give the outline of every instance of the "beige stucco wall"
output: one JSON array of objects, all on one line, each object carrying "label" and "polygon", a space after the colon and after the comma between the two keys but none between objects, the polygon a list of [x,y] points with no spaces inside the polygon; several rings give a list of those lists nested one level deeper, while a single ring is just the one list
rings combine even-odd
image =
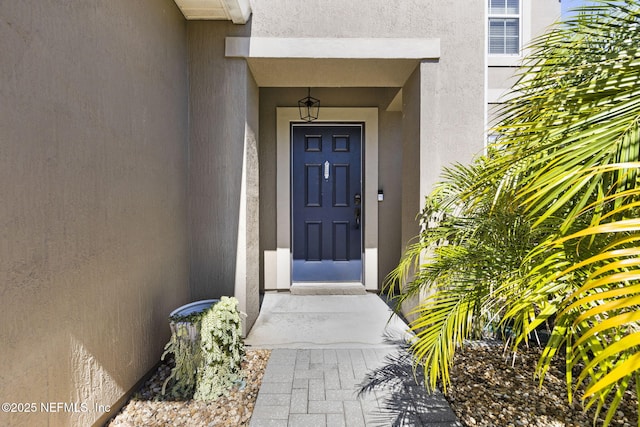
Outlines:
[{"label": "beige stucco wall", "polygon": [[510,89],[518,80],[518,68],[527,52],[526,48],[532,40],[548,31],[560,19],[561,3],[557,0],[522,0],[521,31],[521,44],[524,49],[520,56],[506,57],[498,55],[488,55],[487,94],[488,107],[487,112],[487,123],[488,127],[495,125],[498,118],[499,103],[504,101],[508,98]]},{"label": "beige stucco wall", "polygon": [[410,240],[419,233],[418,223],[414,220],[422,207],[420,183],[421,168],[420,161],[420,121],[421,107],[420,70],[418,66],[403,88],[403,127],[402,150],[402,167],[399,172],[401,177],[402,191],[401,201],[402,205],[401,239],[402,250]]},{"label": "beige stucco wall", "polygon": [[531,8],[532,12],[532,22],[531,20],[532,37],[536,37],[546,32],[560,19],[561,13],[561,2],[556,0],[531,0],[532,4]]},{"label": "beige stucco wall", "polygon": [[249,316],[244,325],[247,330],[257,318],[258,310],[259,239],[258,210],[258,90],[244,59],[224,58],[224,41],[226,36],[238,36],[247,34],[251,26],[238,26],[227,22],[191,21],[188,25],[189,63],[189,212],[190,238],[190,274],[191,294],[194,300],[235,294],[240,300],[240,309]]},{"label": "beige stucco wall", "polygon": [[482,0],[443,8],[442,15],[435,26],[435,32],[441,36],[441,56],[439,60],[426,60],[421,62],[403,88],[403,224],[403,248],[419,231],[415,215],[423,206],[424,198],[441,178],[442,169],[457,162],[465,163],[482,153],[484,145],[484,87],[485,83],[484,52],[484,21],[478,18],[484,14],[485,5]]},{"label": "beige stucco wall", "polygon": [[[166,315],[178,305],[188,301],[187,182],[187,100],[186,23],[172,0],[114,0],[106,2],[64,2],[49,0],[1,1],[0,7],[0,233],[0,402],[37,403],[36,414],[0,413],[0,425],[87,426],[101,416],[92,405],[112,405],[158,361],[169,335]],[[38,405],[48,402],[87,403],[88,411],[46,413]]]},{"label": "beige stucco wall", "polygon": [[384,201],[378,204],[379,223],[378,228],[378,241],[379,245],[378,252],[378,279],[382,285],[387,274],[398,264],[402,248],[401,230],[402,226],[402,213],[401,209],[402,193],[402,174],[397,172],[402,170],[403,156],[402,143],[403,137],[402,118],[404,113],[395,111],[380,113],[379,118],[378,174],[379,188],[384,191]]},{"label": "beige stucco wall", "polygon": [[[332,0],[320,4],[293,0],[257,0],[252,3],[253,9],[251,37],[306,37],[419,38],[440,40],[441,56],[439,60],[418,64],[414,73],[414,84],[406,83],[403,93],[409,100],[409,110],[401,113],[385,112],[385,108],[399,88],[314,88],[313,95],[320,98],[323,106],[380,106],[380,186],[385,192],[385,201],[379,205],[380,225],[379,281],[396,264],[403,247],[418,231],[416,216],[423,203],[424,197],[439,178],[441,167],[457,161],[464,162],[482,152],[484,133],[484,86],[485,82],[484,49],[484,2],[479,1],[468,4],[445,4],[441,2],[418,0],[396,3],[383,0],[345,2]],[[261,252],[275,249],[275,158],[275,106],[294,106],[297,100],[305,95],[303,89],[262,88],[260,101],[261,219]]]},{"label": "beige stucco wall", "polygon": [[[438,24],[438,19],[452,12],[451,7],[445,7],[440,0],[410,0],[399,2],[390,2],[386,0],[354,0],[346,2],[342,0],[325,0],[321,2],[293,0],[252,0],[252,36],[273,37],[380,37],[411,38],[432,36]],[[464,9],[462,4],[459,9]]]}]

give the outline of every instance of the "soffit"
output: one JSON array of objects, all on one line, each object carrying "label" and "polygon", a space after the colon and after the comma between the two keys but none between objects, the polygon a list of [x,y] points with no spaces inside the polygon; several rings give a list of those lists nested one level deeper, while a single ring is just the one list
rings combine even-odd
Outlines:
[{"label": "soffit", "polygon": [[402,87],[418,64],[419,60],[383,60],[369,59],[365,60],[347,59],[287,59],[265,58],[247,58],[248,65],[258,86],[263,87]]},{"label": "soffit", "polygon": [[402,87],[421,60],[438,60],[440,55],[440,39],[310,38],[227,37],[226,42],[226,56],[245,58],[259,87]]},{"label": "soffit", "polygon": [[178,6],[187,20],[230,20],[236,24],[245,24],[248,20],[251,13],[251,8],[248,0],[174,0],[177,6]]}]

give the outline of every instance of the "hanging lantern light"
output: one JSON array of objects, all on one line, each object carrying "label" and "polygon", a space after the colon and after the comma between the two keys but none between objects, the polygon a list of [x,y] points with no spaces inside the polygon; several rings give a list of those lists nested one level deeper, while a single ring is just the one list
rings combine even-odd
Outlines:
[{"label": "hanging lantern light", "polygon": [[317,119],[319,111],[320,105],[320,100],[315,98],[311,97],[310,92],[310,88],[308,88],[308,93],[307,97],[300,99],[298,102],[299,111],[301,120],[308,122],[311,122]]}]

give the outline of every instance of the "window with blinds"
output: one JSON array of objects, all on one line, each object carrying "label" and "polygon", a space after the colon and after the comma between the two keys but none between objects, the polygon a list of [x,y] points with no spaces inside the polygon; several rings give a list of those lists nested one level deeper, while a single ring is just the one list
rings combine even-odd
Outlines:
[{"label": "window with blinds", "polygon": [[520,50],[520,0],[488,0],[488,13],[489,25],[488,50],[489,54],[502,55],[518,55]]}]

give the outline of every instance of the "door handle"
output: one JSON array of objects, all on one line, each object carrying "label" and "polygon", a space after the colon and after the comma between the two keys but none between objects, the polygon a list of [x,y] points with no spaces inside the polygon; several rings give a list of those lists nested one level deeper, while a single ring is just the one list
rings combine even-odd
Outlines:
[{"label": "door handle", "polygon": [[359,207],[355,208],[355,223],[356,227],[354,228],[358,229],[360,228],[360,224],[361,220],[360,221],[361,215],[361,211]]},{"label": "door handle", "polygon": [[325,161],[324,166],[324,179],[327,180],[329,179],[330,173],[330,165],[329,161]]}]

